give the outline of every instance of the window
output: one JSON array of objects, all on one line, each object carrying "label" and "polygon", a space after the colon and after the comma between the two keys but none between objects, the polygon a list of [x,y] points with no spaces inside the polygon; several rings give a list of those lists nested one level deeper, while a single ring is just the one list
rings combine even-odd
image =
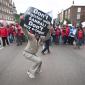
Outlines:
[{"label": "window", "polygon": [[6,9],[5,7],[5,11],[6,13]]},{"label": "window", "polygon": [[8,10],[9,15],[10,14],[10,10]]},{"label": "window", "polygon": [[70,19],[70,8],[68,11],[68,19]]},{"label": "window", "polygon": [[7,21],[7,16],[5,14],[5,18]]},{"label": "window", "polygon": [[2,11],[2,7],[0,7],[1,12]]},{"label": "window", "polygon": [[6,2],[5,0],[5,4],[6,6]]},{"label": "window", "polygon": [[1,7],[0,5],[0,9],[1,11]]},{"label": "window", "polygon": [[77,12],[81,12],[81,8],[79,7],[77,10]]},{"label": "window", "polygon": [[67,18],[67,11],[65,11],[65,18]]},{"label": "window", "polygon": [[7,3],[8,8],[9,7],[9,3]]},{"label": "window", "polygon": [[9,17],[7,15],[7,20],[9,20]]},{"label": "window", "polygon": [[1,18],[3,18],[3,15],[1,15]]},{"label": "window", "polygon": [[4,8],[4,12],[6,12],[6,8]]},{"label": "window", "polygon": [[3,8],[4,13],[5,12],[5,8]]},{"label": "window", "polygon": [[68,11],[68,14],[70,14],[70,8]]},{"label": "window", "polygon": [[77,20],[80,19],[80,13],[77,13]]},{"label": "window", "polygon": [[6,11],[8,14],[8,9]]},{"label": "window", "polygon": [[6,1],[6,5],[7,7],[7,3]]},{"label": "window", "polygon": [[2,10],[3,12],[3,8],[2,6]]},{"label": "window", "polygon": [[0,18],[1,20],[2,16],[0,13]]}]

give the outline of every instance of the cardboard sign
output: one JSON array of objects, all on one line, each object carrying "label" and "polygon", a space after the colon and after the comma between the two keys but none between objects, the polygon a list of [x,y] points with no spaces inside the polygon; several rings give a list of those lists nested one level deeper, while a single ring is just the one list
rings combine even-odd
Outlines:
[{"label": "cardboard sign", "polygon": [[28,9],[27,10],[24,14],[25,20],[24,21],[25,25],[24,23],[25,27],[26,27],[30,30],[34,31],[41,35],[45,35],[47,32],[48,28],[47,27],[51,22],[52,18],[47,14],[33,7],[31,7]]}]

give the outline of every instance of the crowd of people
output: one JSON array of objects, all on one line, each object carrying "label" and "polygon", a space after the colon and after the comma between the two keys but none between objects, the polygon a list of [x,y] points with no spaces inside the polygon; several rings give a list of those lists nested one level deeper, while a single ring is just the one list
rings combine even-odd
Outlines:
[{"label": "crowd of people", "polygon": [[[59,25],[54,28],[53,29],[53,25],[51,24],[47,26],[48,30],[46,35],[44,37],[39,35],[38,33],[31,31],[32,32],[28,31],[28,34],[29,38],[28,43],[25,49],[24,50],[23,54],[26,58],[26,59],[31,61],[36,64],[33,65],[33,66],[28,69],[27,73],[30,79],[31,78],[35,78],[36,73],[40,73],[41,68],[42,64],[42,60],[41,57],[36,55],[37,51],[38,53],[39,45],[42,41],[43,43],[43,48],[41,52],[44,56],[45,55],[47,50],[47,53],[50,53],[50,48],[48,47],[54,43],[56,45],[60,45],[58,44],[63,45],[74,45],[76,49],[77,48],[81,48],[79,47],[82,46],[85,42],[85,31],[81,26],[77,26],[77,27],[71,25],[69,26],[68,24],[64,25],[61,27]],[[75,46],[74,44],[75,41]]]},{"label": "crowd of people", "polygon": [[10,45],[12,43],[16,42],[16,44],[17,46],[22,45],[22,42],[25,42],[25,38],[24,37],[26,34],[23,30],[24,29],[27,31],[27,34],[29,36],[28,41],[28,43],[25,49],[24,50],[23,54],[26,58],[27,59],[35,63],[27,72],[27,74],[28,74],[30,78],[35,78],[35,74],[40,72],[41,68],[42,62],[41,58],[36,55],[36,52],[37,54],[39,47],[39,43],[41,46],[41,42],[43,47],[43,48],[41,52],[44,56],[45,55],[47,50],[47,53],[50,53],[50,49],[49,46],[53,44],[58,45],[73,45],[75,49],[76,48],[81,48],[79,47],[85,44],[85,28],[82,28],[81,24],[80,26],[72,26],[71,24],[69,25],[70,24],[62,25],[63,26],[58,25],[55,27],[54,28],[52,24],[51,24],[47,26],[48,30],[46,35],[45,36],[41,36],[37,33],[32,31],[33,30],[29,30],[29,31],[22,27],[22,25],[21,27],[19,23],[15,23],[17,24],[3,25],[1,25],[0,30],[0,38],[1,36],[3,46]]},{"label": "crowd of people", "polygon": [[58,44],[67,45],[74,45],[79,48],[81,47],[79,46],[83,46],[81,45],[85,44],[85,28],[82,28],[81,24],[80,26],[72,26],[71,24],[67,24],[62,26],[57,25],[54,29],[52,25],[51,26],[50,32],[51,34],[51,38],[50,38],[52,43],[54,43],[58,45]]},{"label": "crowd of people", "polygon": [[[44,54],[45,50],[48,49],[48,53],[50,53],[49,46],[53,44],[53,43],[57,45],[75,45],[75,49],[77,46],[79,49],[81,45],[82,46],[84,43],[85,45],[85,28],[82,28],[82,26],[72,26],[71,24],[69,25],[70,24],[62,25],[63,26],[57,25],[54,29],[53,26],[51,23],[49,31],[46,37],[46,41],[45,39],[44,42],[45,40],[42,53]],[[0,37],[2,41],[2,45],[4,46],[9,45],[14,42],[16,42],[17,46],[22,45],[22,42],[26,41],[25,40],[25,32],[24,34],[22,27],[18,24],[20,23],[15,23],[17,24],[3,25],[3,23],[0,27]],[[1,41],[0,43],[1,45]]]},{"label": "crowd of people", "polygon": [[0,35],[1,39],[0,44],[2,40],[2,44],[3,46],[10,45],[12,43],[16,42],[17,47],[18,46],[23,44],[21,43],[25,41],[24,37],[25,35],[23,31],[21,26],[17,23],[15,24],[5,25],[1,24],[0,29]]}]

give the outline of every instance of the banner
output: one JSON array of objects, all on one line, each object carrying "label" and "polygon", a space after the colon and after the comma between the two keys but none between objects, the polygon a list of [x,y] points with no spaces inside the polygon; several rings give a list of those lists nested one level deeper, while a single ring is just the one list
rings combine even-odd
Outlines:
[{"label": "banner", "polygon": [[51,23],[52,18],[47,14],[33,7],[29,7],[31,8],[28,8],[26,12],[24,13],[24,17],[25,17],[24,21],[25,25],[24,23],[25,27],[26,27],[30,30],[34,31],[41,35],[45,35],[46,34],[48,29],[47,30],[47,26]]}]

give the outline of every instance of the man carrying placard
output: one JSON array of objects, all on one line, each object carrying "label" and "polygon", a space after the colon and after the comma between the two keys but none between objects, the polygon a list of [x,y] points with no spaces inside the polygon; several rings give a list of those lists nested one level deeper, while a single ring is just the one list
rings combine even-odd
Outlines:
[{"label": "man carrying placard", "polygon": [[27,31],[28,35],[29,38],[28,43],[25,49],[24,50],[23,54],[26,58],[27,59],[35,63],[35,65],[30,68],[27,73],[30,78],[35,78],[35,74],[40,72],[41,68],[42,62],[41,58],[36,55],[36,54],[38,51],[39,46],[40,36],[46,36],[47,34],[47,29],[48,31],[47,26],[50,24],[51,20],[50,16],[43,12],[35,8],[31,7],[26,11],[26,13],[24,15],[24,25]]}]

